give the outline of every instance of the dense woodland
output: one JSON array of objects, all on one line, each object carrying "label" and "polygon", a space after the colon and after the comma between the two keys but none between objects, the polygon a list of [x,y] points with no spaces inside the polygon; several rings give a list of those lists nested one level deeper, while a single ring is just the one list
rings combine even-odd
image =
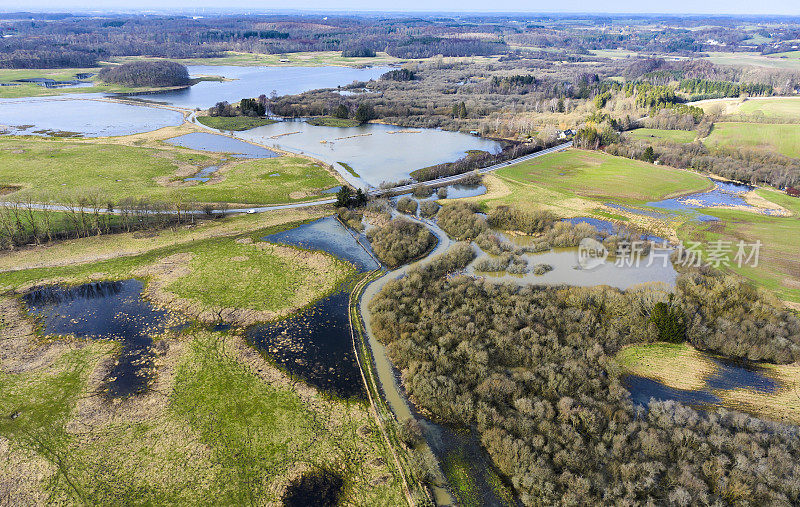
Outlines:
[{"label": "dense woodland", "polygon": [[186,67],[178,63],[167,61],[139,61],[124,64],[117,66],[105,67],[100,70],[98,78],[107,83],[117,84],[129,87],[162,87],[185,86],[190,84],[189,74]]},{"label": "dense woodland", "polygon": [[[646,411],[633,406],[611,357],[624,344],[658,340],[660,320],[650,317],[654,310],[671,304],[692,320],[690,342],[713,350],[786,362],[797,358],[800,330],[797,319],[775,308],[736,279],[698,271],[680,275],[674,302],[662,291],[652,288],[622,292],[611,288],[517,287],[498,285],[464,276],[445,276],[461,269],[473,258],[472,249],[465,244],[396,282],[390,282],[371,303],[375,332],[402,373],[403,383],[417,404],[439,421],[460,427],[476,428],[487,451],[513,485],[525,505],[586,504],[712,504],[716,503],[793,504],[800,502],[800,440],[797,429],[717,408],[702,413],[674,402],[652,402]],[[779,352],[787,342],[793,344],[791,358]],[[736,351],[725,348],[733,341]]]},{"label": "dense woodland", "polygon": [[691,56],[711,50],[777,52],[790,50],[794,40],[800,38],[800,22],[788,17],[764,29],[756,20],[698,16],[677,20],[669,17],[526,15],[522,16],[478,15],[458,17],[418,17],[291,15],[238,15],[194,17],[187,15],[103,15],[89,16],[37,13],[9,13],[0,20],[0,67],[21,68],[65,67],[88,67],[112,56],[155,56],[167,58],[214,57],[228,51],[274,54],[307,51],[342,51],[345,56],[368,57],[381,50],[400,58],[422,58],[437,56],[517,55],[519,50],[511,50],[512,44],[544,53],[553,48],[564,49],[572,60],[591,59],[588,50],[612,49]]}]

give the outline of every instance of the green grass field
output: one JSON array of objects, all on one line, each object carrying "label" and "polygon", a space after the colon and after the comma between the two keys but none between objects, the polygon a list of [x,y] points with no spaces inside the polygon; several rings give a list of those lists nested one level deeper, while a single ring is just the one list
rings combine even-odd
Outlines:
[{"label": "green grass field", "polygon": [[198,116],[197,119],[200,123],[211,128],[228,131],[242,131],[274,123],[277,121],[268,118],[248,117],[241,116],[231,117],[226,117]]},{"label": "green grass field", "polygon": [[359,125],[358,121],[351,119],[347,119],[337,118],[329,116],[322,116],[320,117],[316,117],[305,120],[310,124],[316,126],[339,127],[341,128],[346,127],[354,127]]},{"label": "green grass field", "polygon": [[573,195],[602,200],[611,200],[632,203],[642,203],[676,196],[709,188],[711,183],[703,176],[690,172],[609,155],[599,152],[571,149],[566,151],[547,155],[519,164],[500,169],[495,173],[513,186],[516,198],[524,199],[528,189],[541,188],[564,195]]},{"label": "green grass field", "polygon": [[709,147],[719,146],[730,147],[747,147],[760,148],[780,153],[789,157],[795,158],[800,157],[800,125],[794,124],[758,124],[735,122],[719,122],[714,125],[711,134],[702,141]]},{"label": "green grass field", "polygon": [[[0,446],[0,481],[13,489],[3,492],[28,503],[113,504],[121,495],[138,504],[222,504],[233,505],[276,503],[288,476],[306,467],[325,466],[342,471],[345,479],[343,501],[350,505],[399,505],[405,500],[389,454],[364,404],[331,400],[319,394],[301,394],[289,380],[272,367],[261,359],[244,361],[238,350],[248,350],[242,339],[192,326],[179,331],[180,339],[164,336],[171,352],[157,359],[157,391],[144,401],[131,400],[113,406],[96,397],[100,361],[112,361],[118,345],[100,341],[79,341],[72,345],[52,344],[55,348],[40,365],[26,356],[32,369],[18,373],[0,373],[0,436],[10,444]],[[204,270],[179,279],[189,292],[204,287],[199,298],[246,308],[276,307],[291,304],[310,291],[319,296],[354,270],[341,261],[319,262],[320,253],[307,254],[289,247],[280,248],[300,253],[297,258],[276,253],[271,246],[236,242],[234,238],[251,239],[299,225],[290,214],[279,214],[280,218],[247,215],[210,223],[204,235],[194,236],[203,226],[163,232],[183,240],[131,256],[118,249],[112,259],[0,273],[0,285],[10,288],[57,278],[71,284],[92,279],[124,279],[170,255],[192,253],[192,267]],[[129,235],[76,239],[90,250],[96,241],[126,245]],[[52,246],[56,256],[75,250],[68,242]],[[0,320],[0,339],[20,340],[16,334],[4,335],[9,327]],[[218,237],[225,226],[237,236]],[[15,358],[15,350],[6,349],[4,356]],[[6,297],[3,308],[15,307]],[[25,351],[41,350],[32,344]]]},{"label": "green grass field", "polygon": [[794,122],[800,120],[800,97],[771,97],[767,98],[753,98],[746,100],[739,98],[713,99],[696,104],[708,112],[719,109],[724,115],[731,115],[735,118],[744,121],[760,122],[766,120],[773,122],[777,121]]},{"label": "green grass field", "polygon": [[732,264],[724,268],[739,274],[770,290],[783,300],[800,303],[800,258],[797,254],[798,239],[800,235],[800,200],[775,191],[761,189],[756,192],[762,197],[774,202],[793,212],[793,217],[778,217],[757,214],[745,211],[718,209],[706,209],[702,212],[720,218],[718,222],[687,222],[677,230],[679,238],[685,242],[697,241],[706,246],[713,240],[731,241],[735,245],[741,240],[749,244],[762,241],[758,265],[754,266]]},{"label": "green grass field", "polygon": [[692,131],[674,130],[640,128],[625,133],[633,139],[640,140],[665,140],[677,143],[690,143],[696,138],[696,132]]},{"label": "green grass field", "polygon": [[740,67],[745,66],[764,67],[776,69],[783,69],[800,70],[800,60],[793,58],[782,58],[777,55],[763,55],[753,52],[709,52],[708,60],[717,65],[732,66],[736,66]]},{"label": "green grass field", "polygon": [[[0,86],[0,98],[15,98],[35,96],[47,96],[74,93],[117,93],[140,92],[170,88],[135,88],[112,84],[107,84],[99,81],[96,75],[89,78],[80,80],[92,82],[92,86],[85,87],[47,88],[34,83],[23,83],[13,86]],[[88,73],[97,74],[101,67],[91,68],[41,69],[0,69],[0,83],[10,83],[20,79],[47,78],[62,81],[76,80],[75,75],[79,73]]]},{"label": "green grass field", "polygon": [[274,253],[273,248],[258,244],[243,244],[230,239],[202,243],[187,250],[193,257],[189,263],[190,273],[178,278],[166,287],[168,291],[185,298],[199,301],[207,306],[250,309],[260,311],[279,312],[287,308],[302,306],[331,291],[356,271],[351,265],[322,254],[308,253],[281,247]]},{"label": "green grass field", "polygon": [[230,160],[221,166],[216,179],[206,183],[187,186],[182,180],[202,168],[220,163],[221,155],[194,152],[176,147],[149,148],[106,143],[102,141],[77,141],[0,137],[0,185],[19,186],[23,188],[11,195],[22,198],[30,196],[37,200],[61,202],[78,194],[91,193],[100,197],[104,203],[129,197],[168,200],[178,198],[203,202],[225,202],[251,204],[270,204],[303,200],[318,196],[320,191],[338,185],[337,180],[327,169],[305,158],[286,156],[268,159]]}]

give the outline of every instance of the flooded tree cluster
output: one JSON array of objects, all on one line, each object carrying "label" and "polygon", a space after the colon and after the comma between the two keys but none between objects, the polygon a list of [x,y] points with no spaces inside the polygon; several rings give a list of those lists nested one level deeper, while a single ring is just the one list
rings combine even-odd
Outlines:
[{"label": "flooded tree cluster", "polygon": [[397,267],[413,259],[421,257],[435,245],[437,239],[426,227],[416,222],[401,217],[390,221],[383,226],[374,228],[366,232],[373,251],[384,264],[390,267]]},{"label": "flooded tree cluster", "polygon": [[[658,330],[649,315],[657,303],[669,301],[667,293],[650,287],[623,291],[606,287],[516,287],[451,275],[471,262],[472,250],[463,243],[425,267],[387,285],[371,304],[375,336],[388,346],[389,356],[401,370],[405,386],[419,406],[447,424],[478,429],[482,443],[500,469],[510,479],[524,504],[673,503],[747,502],[757,504],[790,504],[800,502],[800,440],[796,429],[718,408],[700,412],[675,402],[651,402],[648,409],[638,408],[631,400],[612,357],[624,344],[658,341]],[[694,271],[680,276],[673,304],[689,317],[688,338],[692,343],[732,354],[719,338],[726,329],[729,342],[738,342],[738,355],[767,357],[770,344],[800,344],[798,322],[733,278]],[[759,333],[733,332],[737,329],[760,329]],[[771,360],[791,360],[773,355]]]}]

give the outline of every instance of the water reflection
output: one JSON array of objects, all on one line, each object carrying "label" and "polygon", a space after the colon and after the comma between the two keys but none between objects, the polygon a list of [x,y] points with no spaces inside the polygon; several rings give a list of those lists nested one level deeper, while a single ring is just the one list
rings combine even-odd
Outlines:
[{"label": "water reflection", "polygon": [[167,311],[155,308],[140,297],[144,285],[136,279],[112,282],[95,282],[72,287],[52,286],[35,289],[24,295],[23,300],[30,314],[38,317],[43,326],[43,332],[48,335],[73,335],[79,338],[116,340],[122,344],[122,352],[107,377],[108,395],[112,397],[124,397],[144,391],[151,380],[154,354],[152,336],[180,327],[185,322]]},{"label": "water reflection", "polygon": [[663,283],[673,287],[678,274],[669,259],[670,249],[654,248],[648,256],[644,256],[632,265],[616,262],[611,258],[599,266],[591,269],[582,269],[578,261],[578,248],[552,249],[546,252],[520,255],[528,261],[528,266],[535,266],[539,264],[550,265],[553,269],[542,274],[527,273],[523,275],[508,274],[504,272],[490,273],[476,271],[474,264],[488,254],[482,253],[467,267],[466,272],[471,275],[484,276],[494,281],[524,285],[534,285],[538,284],[553,285],[588,286],[606,285],[624,290],[643,283]]},{"label": "water reflection", "polygon": [[[354,356],[349,318],[349,298],[352,287],[350,283],[344,283],[331,294],[313,305],[282,320],[254,326],[247,330],[247,342],[269,356],[290,373],[321,389],[341,397],[364,397],[364,392],[360,372]],[[353,264],[362,272],[378,268],[380,264],[370,255],[366,239],[345,228],[335,217],[327,217],[292,229],[266,236],[265,241],[324,251]]]}]

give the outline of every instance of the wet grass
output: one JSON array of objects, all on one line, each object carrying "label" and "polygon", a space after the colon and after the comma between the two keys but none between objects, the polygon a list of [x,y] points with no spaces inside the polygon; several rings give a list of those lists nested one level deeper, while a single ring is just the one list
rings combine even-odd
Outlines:
[{"label": "wet grass", "polygon": [[716,370],[715,364],[706,358],[695,349],[685,344],[659,343],[628,346],[619,351],[615,358],[617,362],[626,372],[660,381],[669,387],[687,390],[694,390],[701,389],[704,385],[706,376]]},{"label": "wet grass", "polygon": [[[687,344],[652,343],[625,347],[616,355],[616,361],[626,373],[642,376],[658,381],[670,388],[696,390],[706,387],[705,378],[716,371],[717,367],[711,360],[711,356]],[[712,393],[721,399],[724,406],[780,421],[796,424],[800,419],[800,368],[796,365],[774,365],[761,363],[764,376],[777,381],[781,386],[773,392],[766,392],[762,390],[741,388],[729,390],[714,389]]]},{"label": "wet grass", "polygon": [[443,470],[447,478],[449,483],[452,487],[460,505],[467,507],[477,507],[481,504],[478,498],[478,491],[474,480],[470,473],[470,466],[465,456],[461,453],[456,453],[446,457],[443,463]]},{"label": "wet grass", "polygon": [[150,148],[109,143],[100,140],[80,141],[4,137],[0,139],[0,185],[21,187],[20,191],[10,194],[20,198],[30,196],[38,201],[61,202],[78,194],[99,197],[104,209],[109,201],[116,202],[127,197],[140,198],[144,195],[151,199],[258,204],[273,204],[302,200],[318,195],[320,191],[337,185],[339,181],[324,167],[303,157],[285,156],[268,159],[228,160],[217,173],[221,181],[213,180],[205,184],[186,186],[182,179],[204,167],[220,163],[221,155],[196,153],[176,147]]},{"label": "wet grass", "polygon": [[[164,393],[165,403],[123,408],[109,421],[81,424],[81,415],[73,413],[77,398],[87,396],[85,378],[98,356],[96,347],[66,352],[52,366],[30,374],[3,375],[0,379],[4,394],[0,402],[3,411],[15,410],[16,418],[0,418],[0,435],[11,439],[13,462],[0,463],[0,472],[27,480],[24,493],[43,502],[65,504],[118,504],[120,497],[137,504],[209,504],[238,505],[276,502],[289,475],[299,468],[328,465],[344,472],[345,481],[344,500],[351,505],[398,505],[403,499],[391,469],[385,465],[385,449],[375,437],[366,411],[361,406],[318,400],[309,405],[286,383],[266,383],[228,349],[225,335],[204,333],[190,336],[183,353],[176,361],[172,388]],[[65,429],[69,420],[79,431]]]},{"label": "wet grass", "polygon": [[269,125],[277,121],[267,118],[238,116],[232,117],[208,116],[198,116],[197,119],[200,123],[211,128],[227,131],[242,131],[251,129],[262,126]]},{"label": "wet grass", "polygon": [[701,250],[705,251],[711,241],[730,241],[733,249],[731,260],[738,249],[738,242],[743,241],[749,245],[758,241],[762,242],[757,267],[744,262],[741,268],[736,262],[721,267],[739,274],[774,293],[781,299],[800,304],[800,259],[797,254],[797,239],[800,235],[800,200],[775,191],[760,189],[756,192],[766,199],[781,205],[795,214],[789,217],[768,216],[739,210],[706,209],[702,212],[718,218],[717,222],[702,222],[688,221],[678,228],[678,237],[686,243],[690,241],[697,241],[701,243]]},{"label": "wet grass", "polygon": [[343,167],[353,176],[357,178],[360,178],[360,176],[348,163],[342,162],[336,162],[339,164]]},{"label": "wet grass", "polygon": [[262,311],[278,311],[291,306],[302,306],[326,293],[331,291],[356,271],[351,265],[320,253],[309,253],[286,247],[274,247],[263,244],[241,244],[232,239],[225,239],[202,243],[186,250],[194,256],[189,263],[191,273],[178,279],[165,288],[181,297],[199,301],[207,305],[231,308],[244,308]]},{"label": "wet grass", "polygon": [[86,381],[86,377],[100,356],[111,348],[106,344],[91,344],[81,348],[66,352],[50,366],[30,372],[9,374],[0,372],[0,435],[27,441],[39,432],[61,432]]},{"label": "wet grass", "polygon": [[[213,222],[203,225],[200,230],[182,228],[177,230],[164,231],[153,236],[132,234],[121,234],[79,239],[57,244],[46,250],[50,259],[62,258],[67,261],[64,265],[24,268],[26,262],[30,261],[30,252],[21,252],[5,267],[8,271],[0,272],[0,288],[13,289],[43,280],[62,279],[76,284],[88,282],[99,277],[110,280],[122,280],[132,277],[137,270],[173,254],[190,252],[194,249],[213,248],[226,245],[231,236],[242,235],[259,237],[298,226],[310,219],[317,218],[320,213],[296,212],[270,216],[249,216],[233,217],[221,222]],[[105,252],[110,258],[99,260],[92,258],[91,252]],[[14,264],[21,264],[20,269],[14,269]],[[226,235],[230,237],[217,237]]]},{"label": "wet grass", "polygon": [[[710,135],[702,141],[709,147],[721,146],[738,148],[743,147],[759,148],[780,153],[786,156],[795,158],[800,157],[800,125],[794,124],[758,124],[735,122],[717,122]],[[743,104],[742,108],[746,105],[764,101],[750,101]],[[798,113],[800,113],[800,101],[795,101]]]}]

